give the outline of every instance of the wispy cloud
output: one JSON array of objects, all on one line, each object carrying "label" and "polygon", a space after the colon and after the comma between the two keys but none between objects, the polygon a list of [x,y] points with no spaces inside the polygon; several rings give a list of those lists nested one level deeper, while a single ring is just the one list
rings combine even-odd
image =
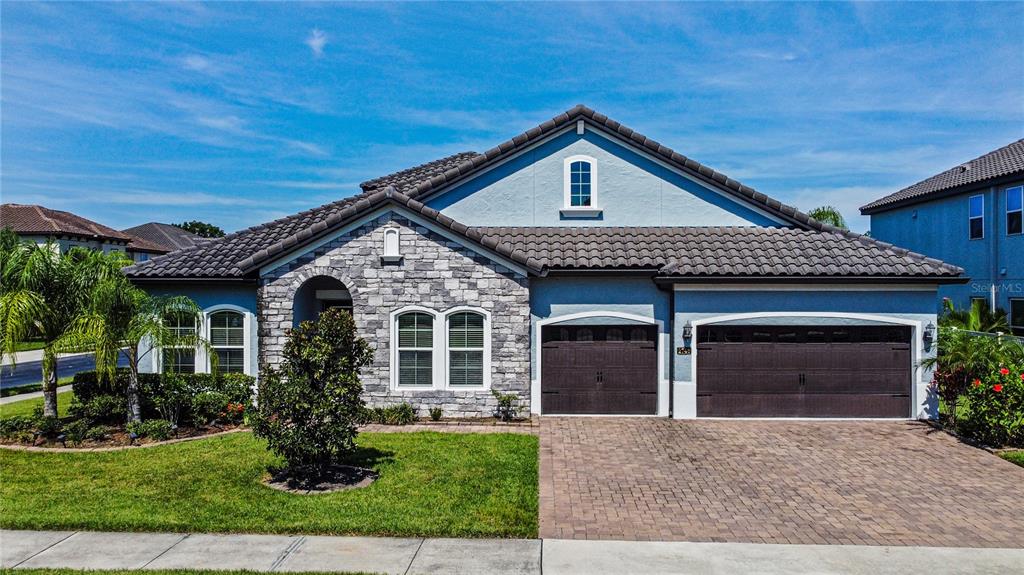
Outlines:
[{"label": "wispy cloud", "polygon": [[305,41],[306,45],[310,48],[315,56],[319,57],[323,55],[325,47],[328,41],[328,37],[326,33],[317,28],[314,28]]}]

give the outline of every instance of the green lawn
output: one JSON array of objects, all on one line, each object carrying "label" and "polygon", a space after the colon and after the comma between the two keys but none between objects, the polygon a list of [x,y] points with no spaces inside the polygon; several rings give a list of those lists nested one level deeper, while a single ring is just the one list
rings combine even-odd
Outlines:
[{"label": "green lawn", "polygon": [[[26,415],[31,415],[36,405],[43,405],[43,397],[37,397],[0,405],[0,418],[3,418]],[[62,417],[66,415],[73,394],[72,389],[68,388],[65,390],[58,391],[58,414]]]},{"label": "green lawn", "polygon": [[[256,571],[234,570],[85,570],[63,569],[7,569],[0,569],[0,575],[258,575]],[[303,573],[295,572],[288,575],[369,575],[349,572],[329,572]]]},{"label": "green lawn", "polygon": [[15,352],[29,351],[41,349],[45,347],[45,342],[33,341],[29,341],[25,342],[21,342],[15,343]]},{"label": "green lawn", "polygon": [[0,527],[14,529],[82,529],[86,530],[298,533],[454,537],[537,537],[538,522],[538,439],[532,435],[416,432],[412,433],[366,433],[359,436],[358,464],[375,468],[381,477],[368,488],[330,494],[299,495],[276,491],[259,483],[268,466],[277,462],[251,433],[240,433],[159,447],[100,453],[47,453],[0,450]]},{"label": "green lawn", "polygon": [[1018,450],[1016,451],[1006,451],[999,454],[1002,458],[1021,466],[1024,467],[1024,450]]}]

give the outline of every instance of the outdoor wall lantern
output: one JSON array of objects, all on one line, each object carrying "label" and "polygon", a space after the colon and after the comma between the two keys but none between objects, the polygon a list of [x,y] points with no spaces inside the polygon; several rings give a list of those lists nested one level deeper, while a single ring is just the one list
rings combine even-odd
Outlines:
[{"label": "outdoor wall lantern", "polygon": [[690,340],[692,337],[692,326],[691,321],[687,320],[683,327],[683,336],[684,340]]},{"label": "outdoor wall lantern", "polygon": [[925,327],[923,335],[923,339],[926,346],[930,348],[931,345],[935,339],[936,327],[933,323],[929,322],[929,324]]}]

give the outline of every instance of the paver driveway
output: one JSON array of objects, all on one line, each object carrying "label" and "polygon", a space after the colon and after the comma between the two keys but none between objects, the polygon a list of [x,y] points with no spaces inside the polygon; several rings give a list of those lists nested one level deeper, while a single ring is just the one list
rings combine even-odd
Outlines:
[{"label": "paver driveway", "polygon": [[917,422],[899,422],[704,420],[680,421],[657,418],[589,418],[543,417],[540,426],[541,447],[540,476],[541,537],[550,538],[666,540],[826,544],[1024,547],[1024,469]]}]

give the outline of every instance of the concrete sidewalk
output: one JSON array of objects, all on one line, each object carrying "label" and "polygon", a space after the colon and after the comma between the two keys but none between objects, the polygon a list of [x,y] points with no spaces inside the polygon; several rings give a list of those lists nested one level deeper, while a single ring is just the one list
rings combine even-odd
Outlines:
[{"label": "concrete sidewalk", "polygon": [[422,574],[510,574],[549,575],[634,574],[817,574],[892,575],[915,572],[945,574],[1020,573],[1024,567],[1024,549],[996,549],[657,542],[555,540],[497,540],[205,534],[18,531],[0,530],[0,566],[7,568],[144,569],[246,569],[256,571],[356,571],[405,575]]}]

